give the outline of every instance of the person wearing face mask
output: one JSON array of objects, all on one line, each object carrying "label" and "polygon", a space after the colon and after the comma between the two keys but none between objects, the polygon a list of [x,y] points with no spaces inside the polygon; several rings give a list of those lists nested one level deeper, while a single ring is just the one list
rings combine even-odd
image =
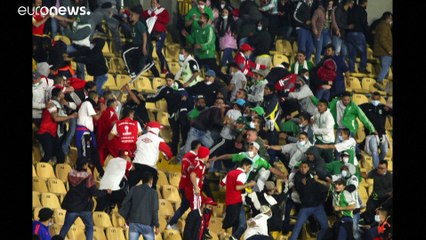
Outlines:
[{"label": "person wearing face mask", "polygon": [[246,76],[242,73],[238,66],[239,65],[234,62],[232,62],[228,64],[229,71],[232,77],[230,83],[227,87],[228,92],[232,92],[229,94],[231,95],[230,100],[233,101],[236,99],[237,91],[240,89],[245,89],[247,84],[247,80]]},{"label": "person wearing face mask", "polygon": [[38,213],[38,220],[34,220],[32,224],[32,231],[33,235],[37,235],[38,236],[40,240],[50,240],[51,236],[49,231],[49,227],[53,222],[53,215],[54,211],[49,208],[42,208]]},{"label": "person wearing face mask", "polygon": [[250,170],[247,175],[247,181],[254,179],[258,176],[256,186],[253,190],[258,191],[263,191],[265,183],[269,177],[271,173],[281,178],[285,178],[287,175],[277,168],[273,166],[267,161],[258,154],[260,146],[257,142],[250,142],[247,152],[243,152],[232,154],[225,154],[217,157],[213,157],[211,160],[214,162],[220,160],[232,160],[232,162],[240,162],[244,159],[248,159],[253,162]]},{"label": "person wearing face mask", "polygon": [[392,227],[391,222],[390,220],[391,216],[387,210],[383,208],[379,207],[381,208],[376,209],[376,214],[374,217],[375,223],[371,224],[370,228],[367,227],[367,230],[364,237],[365,240],[371,240],[375,239],[384,240],[392,239]]},{"label": "person wearing face mask", "polygon": [[254,48],[249,45],[250,44],[245,43],[240,46],[240,51],[235,55],[234,60],[236,64],[238,64],[239,67],[243,74],[247,77],[253,78],[252,68],[257,70],[261,69],[262,70],[266,69],[266,65],[261,65],[254,62],[249,58],[254,50]]},{"label": "person wearing face mask", "polygon": [[200,26],[198,23],[201,17],[201,14],[204,13],[208,14],[209,18],[210,19],[214,19],[213,12],[213,11],[210,7],[206,6],[206,0],[198,0],[197,2],[198,4],[194,6],[190,9],[188,13],[185,17],[185,27],[187,27],[191,26],[191,33],[200,28]]},{"label": "person wearing face mask", "polygon": [[338,136],[340,142],[336,144],[332,145],[328,144],[316,144],[317,148],[322,149],[328,149],[335,150],[339,153],[343,152],[344,151],[348,152],[350,155],[349,163],[353,164],[358,167],[358,161],[355,152],[356,144],[356,140],[352,137],[350,136],[350,132],[348,128],[344,128],[340,130],[340,135],[336,135]]},{"label": "person wearing face mask", "polygon": [[269,232],[276,231],[281,231],[283,226],[282,215],[283,217],[283,212],[281,206],[287,197],[286,192],[278,192],[274,182],[272,181],[266,181],[264,190],[260,192],[253,192],[247,195],[245,199],[246,204],[250,206],[252,212],[252,216],[255,216],[262,212],[262,206],[269,206],[271,213],[270,211],[269,219],[265,223],[267,227]]},{"label": "person wearing face mask", "polygon": [[223,55],[221,61],[221,66],[226,66],[226,64],[234,62],[232,54],[234,50],[238,49],[236,40],[237,32],[237,26],[235,21],[232,15],[232,9],[229,7],[225,8],[222,8],[220,12],[220,16],[215,24],[215,31],[218,35],[219,39],[219,46],[221,51],[223,51]]},{"label": "person wearing face mask", "polygon": [[[334,127],[335,122],[333,117],[330,111],[327,107],[328,107],[328,103],[325,99],[321,99],[318,104],[316,112],[310,120],[310,121],[314,135],[315,145],[320,144],[332,144],[335,142]],[[326,149],[324,150],[320,149],[320,153],[327,164],[333,160],[333,149]]]},{"label": "person wearing face mask", "polygon": [[[376,130],[377,130],[377,134],[373,134],[366,136],[364,149],[368,154],[372,156],[373,160],[373,164],[374,168],[377,168],[379,161],[383,160],[387,155],[390,142],[387,136],[385,127],[387,118],[392,116],[393,114],[392,108],[390,108],[386,105],[379,102],[381,97],[379,92],[373,92],[371,99],[371,103],[365,103],[359,106],[363,111],[367,117],[371,122]],[[380,148],[380,154],[378,153]]]},{"label": "person wearing face mask", "polygon": [[258,106],[261,108],[260,106],[263,100],[264,94],[264,87],[268,84],[267,80],[264,79],[265,75],[265,71],[261,70],[253,70],[255,81],[255,82],[248,90],[248,96],[247,98],[250,103],[254,106]]},{"label": "person wearing face mask", "polygon": [[263,19],[257,22],[257,31],[253,35],[249,37],[248,42],[254,49],[253,53],[252,53],[249,58],[257,64],[261,65],[265,65],[267,70],[272,65],[272,61],[269,52],[271,50],[271,46],[274,38],[272,38],[271,34],[268,30],[269,24],[267,18],[261,18]]},{"label": "person wearing face mask", "polygon": [[190,50],[186,47],[182,47],[180,50],[179,55],[179,62],[180,68],[176,74],[174,79],[177,81],[182,78],[183,86],[186,87],[191,87],[201,81],[200,73],[200,69],[197,60],[190,54]]},{"label": "person wearing face mask", "polygon": [[392,28],[391,30],[392,25],[393,17],[391,12],[385,12],[382,17],[381,21],[378,25],[375,31],[374,37],[374,41],[373,50],[374,56],[380,58],[381,66],[381,70],[377,77],[376,85],[375,83],[374,87],[378,89],[384,91],[385,87],[383,84],[383,80],[389,72],[390,67],[392,63],[393,50],[392,39]]},{"label": "person wearing face mask", "polygon": [[300,72],[299,76],[296,78],[295,91],[288,94],[288,99],[296,99],[300,107],[300,111],[309,113],[310,115],[314,115],[315,113],[316,107],[312,100],[313,99],[314,95],[309,86],[309,73],[306,69],[302,69]]},{"label": "person wearing face mask", "polygon": [[191,96],[203,95],[205,99],[207,107],[208,106],[209,107],[213,105],[216,98],[217,91],[218,92],[219,92],[221,88],[219,84],[215,79],[216,78],[216,74],[213,70],[209,70],[205,72],[205,80],[196,84],[195,86],[189,87],[185,89],[188,93],[190,97]]},{"label": "person wearing face mask", "polygon": [[305,152],[312,146],[312,142],[311,144],[308,139],[308,134],[305,132],[301,132],[298,137],[298,141],[295,143],[290,143],[280,146],[281,145],[276,145],[266,146],[267,149],[271,149],[276,151],[280,151],[284,154],[288,154],[290,159],[288,163],[284,163],[292,170],[297,164],[297,163],[303,160]]},{"label": "person wearing face mask", "polygon": [[[314,136],[312,128],[312,125],[309,123],[311,116],[309,113],[305,112],[301,112],[298,117],[299,118],[293,118],[292,121],[294,121],[297,125],[298,123],[299,131],[300,132],[305,132],[308,134],[308,138],[311,143],[315,142],[314,141]],[[293,136],[290,136],[286,134],[283,137],[287,143],[296,143],[298,140],[298,138]]]},{"label": "person wearing face mask", "polygon": [[[340,158],[339,160],[336,160],[329,163],[326,163],[325,168],[329,175],[327,175],[326,179],[327,181],[331,181],[332,179],[333,178],[329,176],[337,175],[341,174],[341,168],[347,163],[349,163],[350,155],[348,152],[345,151],[341,153]],[[352,175],[354,175],[358,178],[358,182],[361,182],[361,174],[359,166],[355,166],[355,173]]]},{"label": "person wearing face mask", "polygon": [[255,217],[251,218],[247,221],[247,229],[244,234],[244,240],[272,240],[273,238],[269,236],[269,232],[267,232],[272,230],[269,228],[267,223],[271,220],[273,213],[270,207],[266,205],[262,205],[261,207],[260,205],[260,213],[258,213]]},{"label": "person wearing face mask", "polygon": [[356,208],[356,204],[357,200],[353,198],[352,194],[346,190],[347,184],[345,179],[339,179],[334,182],[333,200],[332,201],[334,209],[338,216],[336,223],[339,226],[335,227],[338,229],[337,234],[338,235],[334,234],[334,239],[341,240],[352,239],[353,231],[354,220],[354,216],[353,212]]},{"label": "person wearing face mask", "polygon": [[393,196],[393,174],[388,171],[388,163],[385,159],[379,162],[378,167],[372,170],[366,174],[364,171],[361,175],[368,180],[369,178],[374,179],[373,190],[368,199],[366,209],[363,215],[364,219],[367,224],[374,221],[375,208],[376,209]]}]

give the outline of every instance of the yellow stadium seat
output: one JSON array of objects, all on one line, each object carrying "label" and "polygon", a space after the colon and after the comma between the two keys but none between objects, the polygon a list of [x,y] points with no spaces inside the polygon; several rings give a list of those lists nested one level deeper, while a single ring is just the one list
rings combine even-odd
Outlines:
[{"label": "yellow stadium seat", "polygon": [[55,224],[62,225],[64,224],[64,222],[66,214],[66,210],[62,209],[61,209],[55,208],[57,209],[52,209],[54,210],[53,219]]},{"label": "yellow stadium seat", "polygon": [[211,217],[209,225],[209,230],[214,233],[219,234],[219,233],[225,231],[222,228],[222,226],[223,218],[217,217]]},{"label": "yellow stadium seat", "polygon": [[103,47],[102,52],[105,58],[106,57],[114,57],[114,54],[111,52],[110,47],[106,41]]},{"label": "yellow stadium seat", "polygon": [[33,190],[42,193],[49,192],[46,184],[46,180],[44,178],[38,177],[33,177]]},{"label": "yellow stadium seat", "polygon": [[173,62],[168,62],[169,68],[171,73],[175,74],[174,75],[180,70],[180,66],[178,62],[172,61]]},{"label": "yellow stadium seat", "polygon": [[160,169],[158,172],[158,176],[157,187],[164,185],[169,185],[169,182],[168,182],[166,174],[162,171]]},{"label": "yellow stadium seat", "polygon": [[170,217],[174,215],[174,212],[172,204],[167,200],[163,199],[159,199],[159,215],[163,216]]},{"label": "yellow stadium seat", "polygon": [[66,194],[67,192],[67,191],[64,184],[62,180],[55,178],[51,178],[47,180],[47,184],[48,186],[49,192],[57,194]]},{"label": "yellow stadium seat", "polygon": [[179,172],[171,172],[170,174],[169,172],[168,179],[170,184],[176,187],[180,187],[179,186],[181,175],[181,173]]},{"label": "yellow stadium seat", "polygon": [[57,208],[61,208],[61,205],[57,196],[53,193],[41,193],[41,203],[43,207],[47,207],[52,209]]},{"label": "yellow stadium seat", "polygon": [[167,221],[164,216],[159,216],[159,222],[160,228],[159,226],[160,232],[164,231],[167,225]]},{"label": "yellow stadium seat", "polygon": [[385,91],[381,91],[374,87],[374,85],[376,82],[377,81],[372,78],[370,78],[364,77],[361,81],[362,88],[367,91],[372,92],[378,91],[381,95],[386,95],[386,93]]},{"label": "yellow stadium seat", "polygon": [[181,201],[180,195],[178,190],[177,187],[176,187],[172,185],[163,185],[161,188],[163,198],[171,202],[177,204],[175,203],[180,203]]},{"label": "yellow stadium seat", "polygon": [[109,216],[106,212],[96,211],[94,212],[93,213],[93,219],[94,225],[100,227],[105,228],[112,227],[112,224]]},{"label": "yellow stadium seat", "polygon": [[69,173],[72,169],[70,165],[66,163],[57,163],[55,167],[56,173],[56,177],[61,180],[65,183],[68,182],[68,175]]},{"label": "yellow stadium seat", "polygon": [[215,205],[213,208],[213,215],[216,217],[223,217],[225,210],[225,204],[223,203],[218,203],[216,207]]},{"label": "yellow stadium seat", "polygon": [[125,236],[122,228],[110,227],[109,226],[106,230],[106,236],[108,240],[126,240],[126,238]]},{"label": "yellow stadium seat", "polygon": [[137,80],[136,79],[134,83],[136,90],[146,92],[153,92],[153,88],[152,87],[151,82],[148,77],[140,76],[139,76]]},{"label": "yellow stadium seat", "polygon": [[368,194],[366,188],[364,187],[359,186],[358,191],[359,191],[359,195],[361,199],[361,200],[365,205],[367,202],[368,198]]},{"label": "yellow stadium seat", "polygon": [[71,45],[71,40],[66,36],[61,35],[57,35],[54,37],[54,41],[58,41],[59,40],[63,41],[66,45]]},{"label": "yellow stadium seat", "polygon": [[182,240],[181,236],[179,232],[180,231],[169,229],[167,229],[163,231],[164,240]]},{"label": "yellow stadium seat", "polygon": [[125,85],[125,84],[130,82],[131,80],[130,76],[123,74],[117,74],[116,79],[116,85],[117,85],[116,89],[118,90],[122,89],[120,88]]},{"label": "yellow stadium seat", "polygon": [[85,227],[83,226],[76,225],[72,225],[67,234],[68,239],[71,240],[77,240],[86,239],[84,229],[85,231]]},{"label": "yellow stadium seat", "polygon": [[32,148],[33,160],[33,164],[35,164],[41,161],[42,156],[41,153],[40,147],[36,145],[33,145]]},{"label": "yellow stadium seat", "polygon": [[37,177],[37,175],[34,165],[32,165],[32,175],[33,177]]},{"label": "yellow stadium seat", "polygon": [[39,211],[44,207],[37,207],[33,209],[33,219],[37,221],[39,220]]},{"label": "yellow stadium seat", "polygon": [[164,126],[168,126],[169,128],[170,124],[168,118],[168,114],[167,112],[159,111],[157,114],[157,121]]},{"label": "yellow stadium seat", "polygon": [[60,231],[62,227],[62,225],[59,225],[54,223],[54,225],[53,223],[50,227],[49,225],[49,232],[51,236],[59,235]]},{"label": "yellow stadium seat", "polygon": [[350,87],[347,86],[345,81],[346,90],[348,91],[352,91],[356,93],[367,93],[370,91],[367,91],[362,88],[360,80],[356,77],[352,77],[352,75],[349,80],[351,84],[350,83]]},{"label": "yellow stadium seat", "polygon": [[34,208],[38,207],[42,207],[42,205],[40,201],[40,192],[36,191],[32,191],[32,207]]},{"label": "yellow stadium seat", "polygon": [[288,57],[282,54],[275,54],[272,61],[274,66],[278,66],[279,65],[283,62],[285,62],[289,63],[289,61]]},{"label": "yellow stadium seat", "polygon": [[360,105],[364,103],[368,103],[368,99],[365,95],[361,94],[353,94],[352,96],[352,100],[355,104]]},{"label": "yellow stadium seat", "polygon": [[38,162],[36,165],[37,174],[39,177],[47,179],[48,178],[54,178],[57,176],[55,176],[53,168],[51,164],[43,162]]},{"label": "yellow stadium seat", "polygon": [[95,226],[94,227],[93,240],[107,240],[104,230],[105,229]]},{"label": "yellow stadium seat", "polygon": [[117,87],[114,76],[112,74],[108,73],[108,78],[103,87],[105,88],[112,89],[116,89]]},{"label": "yellow stadium seat", "polygon": [[156,102],[156,106],[158,110],[163,112],[167,112],[167,103],[165,99],[162,99]]},{"label": "yellow stadium seat", "polygon": [[164,78],[156,77],[154,78],[153,79],[153,89],[157,91],[158,90],[158,86],[159,87],[166,85],[166,80]]},{"label": "yellow stadium seat", "polygon": [[114,212],[113,210],[111,217],[112,221],[112,226],[117,227],[124,227],[125,225],[125,220],[118,212]]}]

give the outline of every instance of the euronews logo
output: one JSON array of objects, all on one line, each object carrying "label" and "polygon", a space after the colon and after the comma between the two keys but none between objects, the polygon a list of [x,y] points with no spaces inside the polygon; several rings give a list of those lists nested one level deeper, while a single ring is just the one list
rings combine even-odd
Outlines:
[{"label": "euronews logo", "polygon": [[54,7],[41,6],[35,7],[30,7],[20,6],[17,11],[18,11],[18,14],[22,16],[26,15],[30,15],[32,16],[39,12],[43,15],[48,15],[52,16],[59,15],[89,15],[92,13],[84,6],[70,6],[64,7],[66,6]]}]

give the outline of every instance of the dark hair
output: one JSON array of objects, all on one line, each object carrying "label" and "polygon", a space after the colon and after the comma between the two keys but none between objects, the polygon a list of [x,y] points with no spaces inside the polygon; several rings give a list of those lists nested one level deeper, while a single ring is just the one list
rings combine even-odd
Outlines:
[{"label": "dark hair", "polygon": [[387,11],[385,12],[384,12],[381,18],[382,20],[386,20],[387,19],[393,15],[391,12]]},{"label": "dark hair", "polygon": [[130,11],[139,15],[140,17],[141,12],[142,14],[143,8],[139,3],[138,5],[136,5],[131,8],[130,7]]},{"label": "dark hair", "polygon": [[309,72],[307,69],[303,68],[304,69],[300,70],[298,75],[302,75],[306,73],[306,72],[310,73]]},{"label": "dark hair", "polygon": [[195,150],[200,144],[201,146],[201,141],[199,140],[195,140],[191,142],[191,150]]},{"label": "dark hair", "polygon": [[167,73],[165,77],[165,79],[168,79],[169,78],[174,80],[175,75],[172,73]]},{"label": "dark hair", "polygon": [[246,90],[242,88],[237,90],[240,91],[244,92],[245,97],[247,97],[247,90]]},{"label": "dark hair", "polygon": [[346,186],[346,180],[342,179],[344,178],[341,178],[337,179],[334,183],[334,185],[342,185]]},{"label": "dark hair", "polygon": [[80,156],[82,157],[77,158],[76,165],[76,169],[77,171],[81,171],[83,170],[83,166],[89,162],[87,158],[84,156]]},{"label": "dark hair", "polygon": [[58,84],[63,80],[65,79],[61,76],[58,75],[53,78],[55,84]]},{"label": "dark hair", "polygon": [[232,67],[239,69],[239,68],[238,64],[234,62],[230,62],[229,64],[228,62],[228,69]]},{"label": "dark hair", "polygon": [[251,159],[245,158],[240,162],[240,166],[244,166],[251,165],[254,163],[250,160]]},{"label": "dark hair", "polygon": [[385,164],[387,168],[388,166],[388,161],[386,160],[382,160],[379,162],[379,166],[381,164]]},{"label": "dark hair", "polygon": [[122,118],[120,119],[123,119],[130,116],[130,114],[131,114],[135,112],[135,110],[125,107],[127,108],[123,108],[122,113],[121,112]]},{"label": "dark hair", "polygon": [[351,97],[351,93],[347,91],[346,91],[342,93],[342,98],[347,96],[350,97]]},{"label": "dark hair", "polygon": [[95,91],[89,91],[88,96],[89,98],[93,100],[94,98],[94,97],[98,96],[98,93]]},{"label": "dark hair", "polygon": [[51,237],[51,240],[64,240],[64,238],[63,238],[59,235],[55,235]]},{"label": "dark hair", "polygon": [[216,97],[215,101],[219,99],[225,102],[224,98],[220,97]]},{"label": "dark hair", "polygon": [[96,84],[94,81],[90,81],[86,82],[86,83],[84,87],[85,90],[88,91],[97,85]]},{"label": "dark hair", "polygon": [[288,62],[284,61],[280,64],[283,65],[287,70],[289,67],[290,66]]},{"label": "dark hair", "polygon": [[56,98],[56,97],[60,96],[59,95],[62,91],[62,89],[58,88],[53,88],[51,92],[51,96]]},{"label": "dark hair", "polygon": [[300,137],[300,135],[304,135],[307,139],[308,137],[308,133],[304,132],[300,132],[299,135]]},{"label": "dark hair", "polygon": [[101,95],[105,98],[109,95],[114,93],[110,90],[104,90],[103,95]]},{"label": "dark hair", "polygon": [[[218,31],[218,35],[219,37],[223,37],[226,33],[226,32],[231,31],[231,33],[236,33],[237,29],[237,26],[235,21],[232,15],[232,9],[228,7],[225,7],[225,8],[221,10],[219,14],[220,14],[219,19],[218,19],[215,27]],[[229,11],[227,22],[226,20],[226,25],[223,23],[225,22],[221,16],[223,11],[225,9]]]},{"label": "dark hair", "polygon": [[328,107],[328,101],[325,99],[323,98],[319,100],[319,103],[323,103],[324,104]]},{"label": "dark hair", "polygon": [[325,49],[331,48],[334,52],[335,50],[335,49],[334,45],[330,43],[331,44],[327,44],[324,48]]},{"label": "dark hair", "polygon": [[189,54],[191,53],[191,49],[187,47],[182,47],[179,49],[183,50]]},{"label": "dark hair", "polygon": [[114,104],[117,100],[114,98],[107,100],[107,106],[109,107],[113,105],[111,104]]},{"label": "dark hair", "polygon": [[380,96],[380,93],[376,91],[371,94],[374,96]]},{"label": "dark hair", "polygon": [[348,128],[344,128],[340,130],[342,131],[342,132],[349,136],[350,134],[350,130]]},{"label": "dark hair", "polygon": [[358,0],[358,5],[360,6],[369,1],[367,0]]},{"label": "dark hair", "polygon": [[302,112],[299,114],[299,118],[302,117],[306,120],[308,120],[312,117],[311,116],[308,112]]},{"label": "dark hair", "polygon": [[204,16],[208,22],[209,18],[210,19],[209,15],[206,13],[202,13],[200,17],[201,19],[201,16]]},{"label": "dark hair", "polygon": [[145,184],[152,180],[153,178],[153,174],[150,172],[144,172],[142,175],[142,183]]},{"label": "dark hair", "polygon": [[306,160],[302,160],[299,166],[303,164],[305,164],[309,166],[310,168],[309,162]]},{"label": "dark hair", "polygon": [[269,83],[264,87],[267,87],[270,91],[274,93],[275,92],[275,88],[274,84]]},{"label": "dark hair", "polygon": [[299,54],[299,53],[304,55],[305,57],[306,55],[305,51],[301,50],[300,50],[296,53]]}]

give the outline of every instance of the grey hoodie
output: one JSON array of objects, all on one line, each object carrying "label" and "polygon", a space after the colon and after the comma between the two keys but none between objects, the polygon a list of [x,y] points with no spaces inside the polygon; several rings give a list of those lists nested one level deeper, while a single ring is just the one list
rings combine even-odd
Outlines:
[{"label": "grey hoodie", "polygon": [[293,143],[287,144],[282,146],[282,153],[284,154],[288,153],[290,156],[289,166],[292,170],[296,164],[304,158],[304,153],[305,153],[307,149],[309,149],[312,145],[308,140],[305,145],[303,147],[301,146],[297,143]]}]

